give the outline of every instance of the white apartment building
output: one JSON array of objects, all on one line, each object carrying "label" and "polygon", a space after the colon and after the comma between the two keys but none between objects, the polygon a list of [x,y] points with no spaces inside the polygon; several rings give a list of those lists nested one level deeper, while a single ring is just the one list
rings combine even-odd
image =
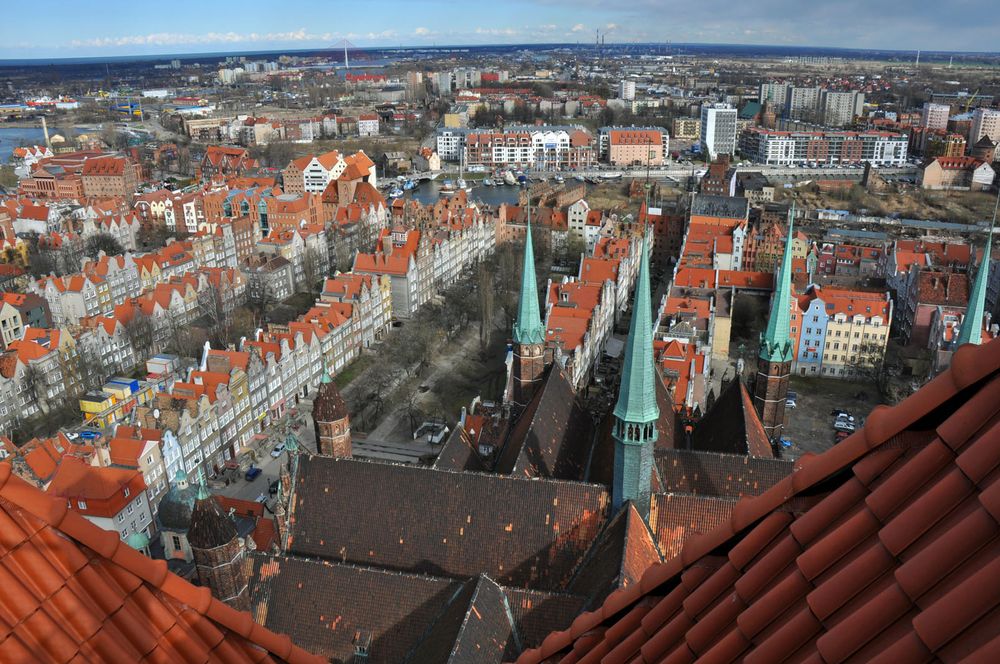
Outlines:
[{"label": "white apartment building", "polygon": [[988,136],[991,140],[996,141],[1000,140],[1000,110],[984,108],[977,108],[973,113],[973,119],[969,137],[968,145],[974,145],[984,136]]},{"label": "white apartment building", "polygon": [[703,149],[707,151],[710,158],[714,159],[720,154],[726,154],[733,155],[736,149],[737,110],[728,104],[717,103],[712,105],[707,104],[702,107],[701,120],[701,142]]},{"label": "white apartment building", "polygon": [[821,92],[819,87],[791,87],[790,85],[786,94],[786,99],[785,114],[787,118],[796,119],[813,120],[819,105]]},{"label": "white apartment building", "polygon": [[877,131],[856,132],[844,131],[814,132],[793,132],[770,130],[753,127],[744,132],[740,140],[740,152],[743,157],[757,163],[772,165],[795,165],[812,163],[829,164],[839,164],[871,162],[874,166],[901,166],[906,164],[908,141],[906,135]]},{"label": "white apartment building", "polygon": [[468,130],[462,129],[446,128],[438,131],[436,138],[436,151],[442,160],[457,161],[461,156],[465,148],[465,141]]},{"label": "white apartment building", "polygon": [[634,81],[625,80],[621,80],[618,89],[618,98],[625,100],[630,101],[635,100],[636,86]]},{"label": "white apartment building", "polygon": [[946,130],[951,110],[949,105],[930,102],[925,102],[921,114],[921,126],[930,129],[937,129]]},{"label": "white apartment building", "polygon": [[855,116],[860,116],[863,111],[865,97],[864,93],[856,91],[843,92],[823,90],[820,99],[821,118],[824,124],[833,127],[842,127],[851,124]]}]

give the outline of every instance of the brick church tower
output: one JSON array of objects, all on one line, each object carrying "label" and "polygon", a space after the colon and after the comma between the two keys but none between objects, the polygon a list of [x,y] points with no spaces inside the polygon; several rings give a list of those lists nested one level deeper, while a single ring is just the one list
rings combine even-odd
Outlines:
[{"label": "brick church tower", "polygon": [[786,399],[793,355],[793,346],[790,334],[792,254],[794,202],[788,216],[788,231],[782,260],[775,284],[775,292],[766,330],[762,333],[758,357],[758,369],[754,386],[754,404],[768,437],[773,441],[779,439],[783,429]]},{"label": "brick church tower", "polygon": [[245,549],[243,540],[239,536],[232,518],[225,514],[217,502],[202,483],[198,493],[188,533],[188,539],[193,555],[199,583],[209,588],[214,596],[237,610],[249,610],[247,568],[243,565]]},{"label": "brick church tower", "polygon": [[512,399],[518,405],[527,406],[541,381],[545,367],[544,352],[545,330],[541,320],[534,262],[533,245],[529,213],[525,244],[518,312],[513,331]]},{"label": "brick church tower", "polygon": [[330,374],[324,370],[313,404],[313,417],[318,454],[326,456],[351,458],[352,452],[349,413],[345,403]]}]

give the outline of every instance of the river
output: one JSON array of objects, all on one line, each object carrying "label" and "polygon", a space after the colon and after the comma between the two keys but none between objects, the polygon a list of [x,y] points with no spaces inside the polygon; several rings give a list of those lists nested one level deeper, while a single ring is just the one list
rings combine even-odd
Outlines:
[{"label": "river", "polygon": [[44,144],[44,133],[40,127],[0,127],[0,163],[7,163],[12,155],[15,148],[23,145],[34,144]]},{"label": "river", "polygon": [[[474,186],[468,194],[470,201],[480,201],[495,208],[504,203],[511,204],[517,204],[519,187],[505,186]],[[444,179],[423,181],[412,190],[404,193],[404,197],[413,198],[425,205],[435,203],[440,197],[440,191]]]}]

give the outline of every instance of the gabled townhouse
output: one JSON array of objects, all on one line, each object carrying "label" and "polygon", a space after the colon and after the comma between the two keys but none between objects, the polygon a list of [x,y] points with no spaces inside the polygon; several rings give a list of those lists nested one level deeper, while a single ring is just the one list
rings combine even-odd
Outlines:
[{"label": "gabled townhouse", "polygon": [[75,274],[63,277],[48,276],[29,284],[29,291],[39,295],[47,301],[54,325],[77,325],[82,318],[110,312],[114,305],[111,292],[110,285],[107,280],[95,274]]},{"label": "gabled townhouse", "polygon": [[390,328],[392,316],[391,279],[388,275],[375,276],[350,273],[337,273],[334,277],[325,280],[319,302],[335,302],[351,304],[362,325],[362,347],[367,348],[387,334]]},{"label": "gabled townhouse", "polygon": [[137,248],[137,238],[141,225],[137,214],[106,216],[95,218],[85,218],[80,225],[80,234],[85,240],[92,235],[105,234],[110,236],[117,240],[126,251],[134,252]]},{"label": "gabled townhouse", "polygon": [[37,294],[29,293],[1,292],[0,297],[0,349],[5,349],[12,342],[22,338],[26,328],[31,327],[47,328],[51,326],[51,318],[47,301]]},{"label": "gabled townhouse", "polygon": [[161,450],[163,435],[161,431],[134,426],[119,425],[115,431],[115,436],[107,444],[110,467],[139,470],[147,488],[146,492],[152,519],[156,523],[158,505],[169,488],[169,484]]}]

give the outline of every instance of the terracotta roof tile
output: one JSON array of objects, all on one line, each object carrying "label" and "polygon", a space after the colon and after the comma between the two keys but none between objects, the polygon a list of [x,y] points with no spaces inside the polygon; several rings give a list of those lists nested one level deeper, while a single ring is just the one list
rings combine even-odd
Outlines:
[{"label": "terracotta roof tile", "polygon": [[[776,662],[907,661],[989,661],[1000,649],[1000,494],[997,442],[1000,432],[1000,341],[977,347],[965,346],[954,354],[951,368],[896,407],[873,410],[863,428],[824,454],[815,456],[760,495],[750,495],[738,503],[732,520],[705,534],[688,539],[677,559],[646,571],[640,584],[641,595],[628,604],[615,594],[580,627],[601,638],[587,642],[588,653],[609,651],[608,645],[642,643],[633,662],[687,661],[701,655],[713,661]],[[575,649],[572,641],[584,635],[574,626],[569,638],[551,638],[522,654],[521,663],[542,662]],[[650,600],[657,602],[637,629],[611,644],[607,636],[631,608]],[[627,661],[633,655],[622,651],[614,661]],[[719,566],[719,553],[728,553],[727,562]]]},{"label": "terracotta roof tile", "polygon": [[102,530],[66,508],[66,500],[51,498],[12,474],[10,464],[0,464],[0,523],[3,539],[0,548],[0,582],[5,590],[0,595],[0,661],[139,661],[144,655],[151,661],[259,661],[272,658],[292,662],[323,662],[260,627],[249,642],[238,628],[251,618],[222,605],[205,589],[197,589],[167,571],[164,561],[152,561],[119,541],[117,533]]}]

